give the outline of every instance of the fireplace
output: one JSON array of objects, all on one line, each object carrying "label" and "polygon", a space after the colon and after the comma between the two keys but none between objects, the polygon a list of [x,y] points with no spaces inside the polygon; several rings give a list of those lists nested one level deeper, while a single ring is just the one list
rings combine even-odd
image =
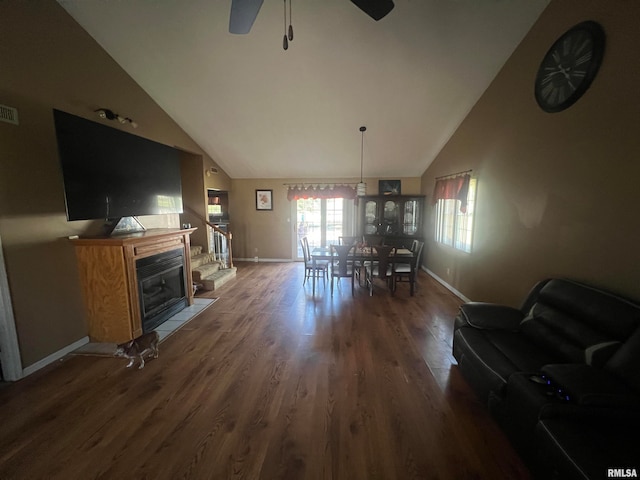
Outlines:
[{"label": "fireplace", "polygon": [[138,289],[143,333],[150,332],[174,315],[186,307],[188,303],[185,274],[184,250],[180,249],[162,253],[136,260],[136,271],[138,282]]}]

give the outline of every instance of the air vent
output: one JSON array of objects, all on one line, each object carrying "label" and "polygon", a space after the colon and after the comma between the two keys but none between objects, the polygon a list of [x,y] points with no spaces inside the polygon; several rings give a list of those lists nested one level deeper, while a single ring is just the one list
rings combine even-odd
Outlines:
[{"label": "air vent", "polygon": [[0,121],[17,125],[19,124],[18,117],[18,112],[16,108],[10,107],[4,105],[0,105]]},{"label": "air vent", "polygon": [[219,173],[218,169],[214,167],[210,167],[206,172],[206,174],[207,176],[216,175]]}]

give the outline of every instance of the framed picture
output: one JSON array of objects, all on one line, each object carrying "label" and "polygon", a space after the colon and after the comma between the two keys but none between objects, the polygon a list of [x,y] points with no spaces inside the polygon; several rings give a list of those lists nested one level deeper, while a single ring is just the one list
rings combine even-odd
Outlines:
[{"label": "framed picture", "polygon": [[379,195],[401,195],[401,180],[379,180]]},{"label": "framed picture", "polygon": [[273,210],[273,195],[272,190],[256,190],[256,210],[261,210],[268,211]]}]

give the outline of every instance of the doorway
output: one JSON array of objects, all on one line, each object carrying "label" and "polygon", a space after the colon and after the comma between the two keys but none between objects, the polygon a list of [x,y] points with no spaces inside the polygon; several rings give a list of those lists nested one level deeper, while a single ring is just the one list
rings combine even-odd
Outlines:
[{"label": "doorway", "polygon": [[214,224],[225,223],[229,223],[229,209],[228,192],[226,191],[211,189],[207,189],[207,217],[208,221]]},{"label": "doorway", "polygon": [[305,236],[308,238],[309,246],[311,248],[333,244],[337,244],[340,236],[353,235],[355,231],[355,209],[353,201],[341,198],[330,198],[326,199],[311,198],[295,200],[292,204],[295,211],[291,213],[295,220],[294,237],[294,260],[304,260],[300,242],[301,238]]}]

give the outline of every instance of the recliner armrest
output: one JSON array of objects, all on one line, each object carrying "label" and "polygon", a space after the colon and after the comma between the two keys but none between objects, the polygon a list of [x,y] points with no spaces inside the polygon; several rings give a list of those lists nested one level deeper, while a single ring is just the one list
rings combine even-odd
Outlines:
[{"label": "recliner armrest", "polygon": [[542,373],[551,379],[552,384],[563,390],[569,397],[569,401],[574,404],[589,407],[624,408],[640,409],[640,395],[634,390],[617,378],[606,371],[586,364],[555,364],[543,366]]},{"label": "recliner armrest", "polygon": [[465,324],[479,329],[494,330],[504,330],[517,331],[520,323],[524,317],[523,313],[519,310],[508,306],[490,303],[480,302],[468,302],[460,306],[460,313],[456,322],[458,327]]}]

